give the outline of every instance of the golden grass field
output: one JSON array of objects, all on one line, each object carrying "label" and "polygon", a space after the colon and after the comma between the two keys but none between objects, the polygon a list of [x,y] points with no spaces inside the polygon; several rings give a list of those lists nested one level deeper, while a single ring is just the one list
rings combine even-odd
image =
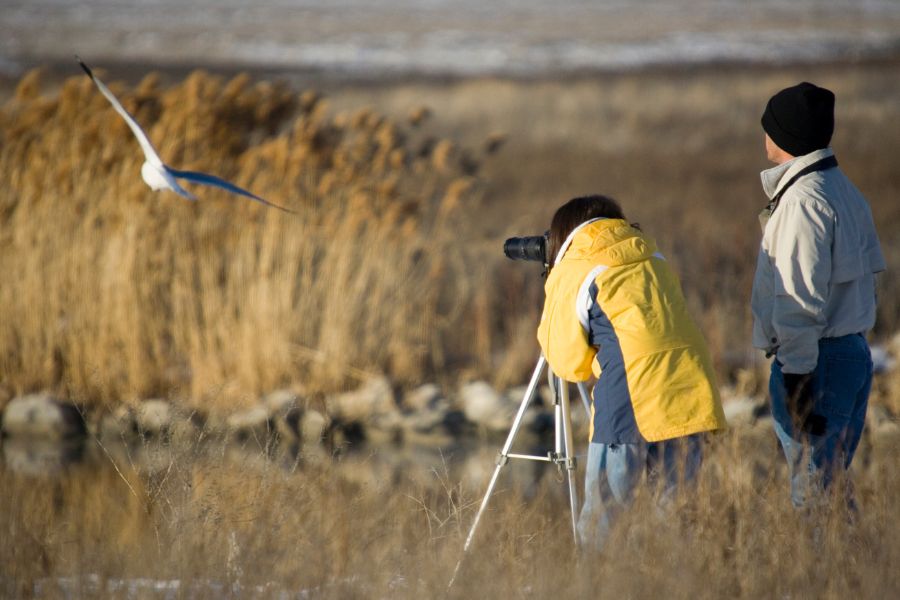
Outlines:
[{"label": "golden grass field", "polygon": [[[258,598],[583,598],[588,596],[642,598],[890,598],[900,592],[900,523],[895,498],[900,483],[895,462],[900,445],[863,445],[853,470],[862,510],[852,526],[844,509],[831,505],[806,518],[790,506],[784,465],[769,424],[752,428],[735,430],[711,442],[694,498],[683,497],[661,512],[645,494],[614,530],[605,555],[578,555],[573,546],[564,487],[549,468],[535,485],[527,485],[533,471],[517,462],[506,468],[450,594],[446,590],[492,466],[491,451],[476,452],[467,462],[461,454],[389,456],[374,454],[339,460],[313,453],[296,457],[236,451],[216,443],[181,449],[145,443],[136,447],[90,447],[94,458],[58,472],[28,473],[0,466],[0,529],[5,537],[0,547],[0,594],[9,597],[215,598],[224,596]],[[170,595],[148,588],[152,585],[180,586]]]},{"label": "golden grass field", "polygon": [[[214,172],[298,213],[290,216],[214,190],[198,190],[199,203],[148,190],[141,180],[139,147],[122,121],[84,75],[42,82],[40,72],[27,75],[10,90],[0,115],[0,408],[15,394],[47,389],[97,412],[155,396],[198,410],[234,410],[281,386],[322,393],[354,386],[370,374],[385,374],[402,389],[433,380],[450,390],[461,382],[484,376],[500,387],[522,384],[538,355],[534,335],[543,295],[538,265],[508,262],[500,251],[505,237],[542,233],[556,207],[574,195],[596,192],[614,196],[675,263],[694,314],[711,345],[722,384],[760,369],[761,358],[748,348],[750,286],[759,236],[756,214],[764,203],[757,172],[766,167],[758,116],[770,94],[805,78],[836,91],[838,128],[833,145],[844,169],[871,201],[890,270],[900,266],[900,127],[900,89],[892,63],[745,69],[735,67],[601,75],[567,80],[466,80],[322,84],[326,99],[288,84],[197,72],[183,79],[164,73],[122,82],[98,72],[144,125],[164,159],[177,168]],[[696,493],[662,514],[643,496],[613,536],[614,553],[581,557],[573,549],[563,488],[549,472],[532,487],[527,469],[503,480],[453,591],[445,592],[493,462],[491,443],[466,462],[463,455],[396,457],[394,451],[374,448],[354,456],[233,451],[216,439],[179,445],[102,446],[89,439],[81,461],[36,473],[15,467],[15,456],[40,457],[39,450],[4,439],[5,464],[0,468],[0,595],[11,597],[155,597],[466,598],[661,598],[886,598],[900,595],[897,437],[867,435],[852,471],[863,510],[851,526],[841,506],[828,506],[808,520],[791,509],[784,463],[770,427],[764,422],[713,439]],[[900,282],[889,274],[881,279],[878,340],[900,330]],[[872,403],[900,413],[900,377],[879,376]],[[172,596],[145,587],[129,592],[135,580],[170,584]],[[763,393],[758,380],[743,378],[744,392]]]},{"label": "golden grass field", "polygon": [[[278,386],[297,385],[311,392],[351,386],[369,373],[383,373],[402,386],[432,380],[448,385],[482,376],[500,385],[520,384],[535,361],[534,332],[542,296],[539,266],[506,261],[500,249],[506,236],[540,234],[557,206],[574,195],[597,192],[615,196],[676,264],[695,317],[709,340],[724,384],[737,369],[759,361],[749,347],[749,291],[759,234],[756,215],[764,200],[757,178],[765,163],[758,117],[769,94],[800,79],[812,79],[836,91],[838,128],[833,144],[843,167],[871,201],[890,268],[900,263],[898,206],[900,133],[900,94],[891,63],[790,69],[732,68],[605,75],[564,81],[468,80],[325,85],[328,96],[242,75],[229,78],[196,72],[179,81],[152,73],[129,85],[106,78],[156,143],[163,159],[179,168],[214,172],[298,212],[292,217],[213,189],[200,189],[196,205],[169,193],[154,193],[140,180],[140,149],[122,120],[83,74],[42,86],[39,71],[22,77],[0,111],[0,169],[6,180],[0,191],[0,312],[0,400],[21,392],[48,388],[91,408],[157,396],[204,409],[242,406]],[[894,277],[883,277],[877,335],[891,335],[900,325],[900,289]]]},{"label": "golden grass field", "polygon": [[461,313],[489,294],[470,281],[482,271],[470,268],[452,242],[463,204],[477,197],[476,182],[459,171],[454,144],[441,139],[422,158],[412,154],[397,123],[366,108],[326,117],[314,93],[298,94],[281,86],[240,76],[226,82],[197,72],[170,90],[158,90],[151,74],[123,98],[173,164],[212,170],[298,211],[290,216],[213,192],[196,205],[153,196],[138,176],[141,161],[131,133],[86,77],[66,80],[56,97],[35,95],[36,74],[25,77],[3,115],[2,168],[10,180],[3,193],[3,267],[9,285],[3,285],[2,370],[4,380],[15,389],[52,386],[90,407],[158,394],[208,406],[236,406],[263,390],[297,381],[313,386],[341,386],[351,375],[380,370],[406,381],[445,367],[446,351],[466,347],[479,324],[464,324]]}]

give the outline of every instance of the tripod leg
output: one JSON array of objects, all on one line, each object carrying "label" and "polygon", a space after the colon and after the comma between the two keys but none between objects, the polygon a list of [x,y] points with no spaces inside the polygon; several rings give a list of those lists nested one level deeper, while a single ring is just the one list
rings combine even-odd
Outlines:
[{"label": "tripod leg", "polygon": [[490,497],[496,484],[501,469],[508,461],[508,455],[511,449],[527,408],[535,395],[542,373],[546,365],[545,357],[541,356],[538,361],[532,375],[524,396],[502,450],[497,459],[497,463],[487,489],[466,540],[463,550],[463,556],[457,564],[452,577],[448,585],[448,589],[452,586],[462,563],[463,559],[471,544],[479,522],[487,506]]},{"label": "tripod leg", "polygon": [[577,520],[578,510],[578,504],[577,490],[575,482],[576,466],[570,409],[568,383],[558,378],[560,386],[560,400],[562,415],[563,440],[565,447],[565,461],[567,472],[570,501],[571,518],[575,543],[578,544]]}]

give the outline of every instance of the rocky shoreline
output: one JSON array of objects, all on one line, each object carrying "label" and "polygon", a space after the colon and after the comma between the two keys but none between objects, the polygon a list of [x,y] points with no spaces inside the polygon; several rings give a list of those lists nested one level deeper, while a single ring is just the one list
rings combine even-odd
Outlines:
[{"label": "rocky shoreline", "polygon": [[[358,389],[326,397],[308,397],[286,388],[263,396],[257,405],[227,414],[193,412],[164,399],[151,399],[105,412],[82,410],[78,405],[46,392],[17,396],[8,402],[1,414],[3,444],[70,444],[85,440],[101,442],[132,442],[152,440],[170,444],[192,444],[207,438],[267,449],[282,446],[307,449],[320,448],[334,453],[374,445],[439,448],[470,442],[499,442],[506,438],[526,391],[523,387],[500,391],[483,381],[468,382],[449,395],[434,383],[398,392],[387,378],[377,376],[363,383]],[[725,414],[732,429],[762,426],[771,419],[765,394],[752,393],[755,384],[739,381],[737,386],[723,389]],[[552,396],[548,386],[543,385],[525,413],[519,437],[535,442],[552,440],[554,432]],[[869,409],[868,430],[878,437],[900,437],[900,421],[886,405],[876,403]],[[573,388],[571,411],[576,436],[586,431],[588,418]]]},{"label": "rocky shoreline", "polygon": [[[3,438],[61,441],[92,437],[100,441],[153,439],[174,442],[190,442],[202,437],[212,437],[240,443],[254,441],[263,446],[280,443],[300,443],[305,446],[319,445],[331,448],[369,443],[378,444],[445,446],[469,438],[484,438],[507,433],[524,395],[524,388],[515,388],[502,393],[481,381],[465,384],[450,398],[435,383],[398,393],[386,377],[374,377],[355,390],[326,397],[307,397],[289,389],[278,390],[264,396],[254,406],[226,414],[189,411],[167,400],[151,399],[105,412],[83,410],[76,404],[45,391],[18,396],[10,400],[2,412]],[[549,389],[545,386],[527,410],[523,429],[536,432],[553,425]],[[585,422],[583,410],[578,408],[577,425]]]}]

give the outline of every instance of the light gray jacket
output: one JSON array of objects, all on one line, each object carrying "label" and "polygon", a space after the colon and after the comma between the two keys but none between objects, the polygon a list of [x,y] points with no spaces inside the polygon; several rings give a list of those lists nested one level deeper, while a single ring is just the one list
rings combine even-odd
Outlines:
[{"label": "light gray jacket", "polygon": [[[778,206],[764,227],[752,292],[751,306],[754,318],[753,345],[776,354],[784,372],[801,374],[813,371],[818,363],[818,339],[866,332],[874,326],[876,311],[875,274],[886,269],[868,202],[838,167],[803,175],[784,193]],[[761,173],[763,188],[771,200],[798,171],[834,153],[828,148],[799,157]]]}]

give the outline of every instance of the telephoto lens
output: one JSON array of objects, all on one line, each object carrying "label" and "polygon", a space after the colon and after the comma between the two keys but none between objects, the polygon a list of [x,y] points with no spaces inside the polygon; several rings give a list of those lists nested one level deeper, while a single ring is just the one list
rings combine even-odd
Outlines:
[{"label": "telephoto lens", "polygon": [[510,238],[505,241],[504,246],[504,254],[509,258],[515,260],[521,260],[538,261],[546,264],[546,236],[528,236],[519,238]]}]

